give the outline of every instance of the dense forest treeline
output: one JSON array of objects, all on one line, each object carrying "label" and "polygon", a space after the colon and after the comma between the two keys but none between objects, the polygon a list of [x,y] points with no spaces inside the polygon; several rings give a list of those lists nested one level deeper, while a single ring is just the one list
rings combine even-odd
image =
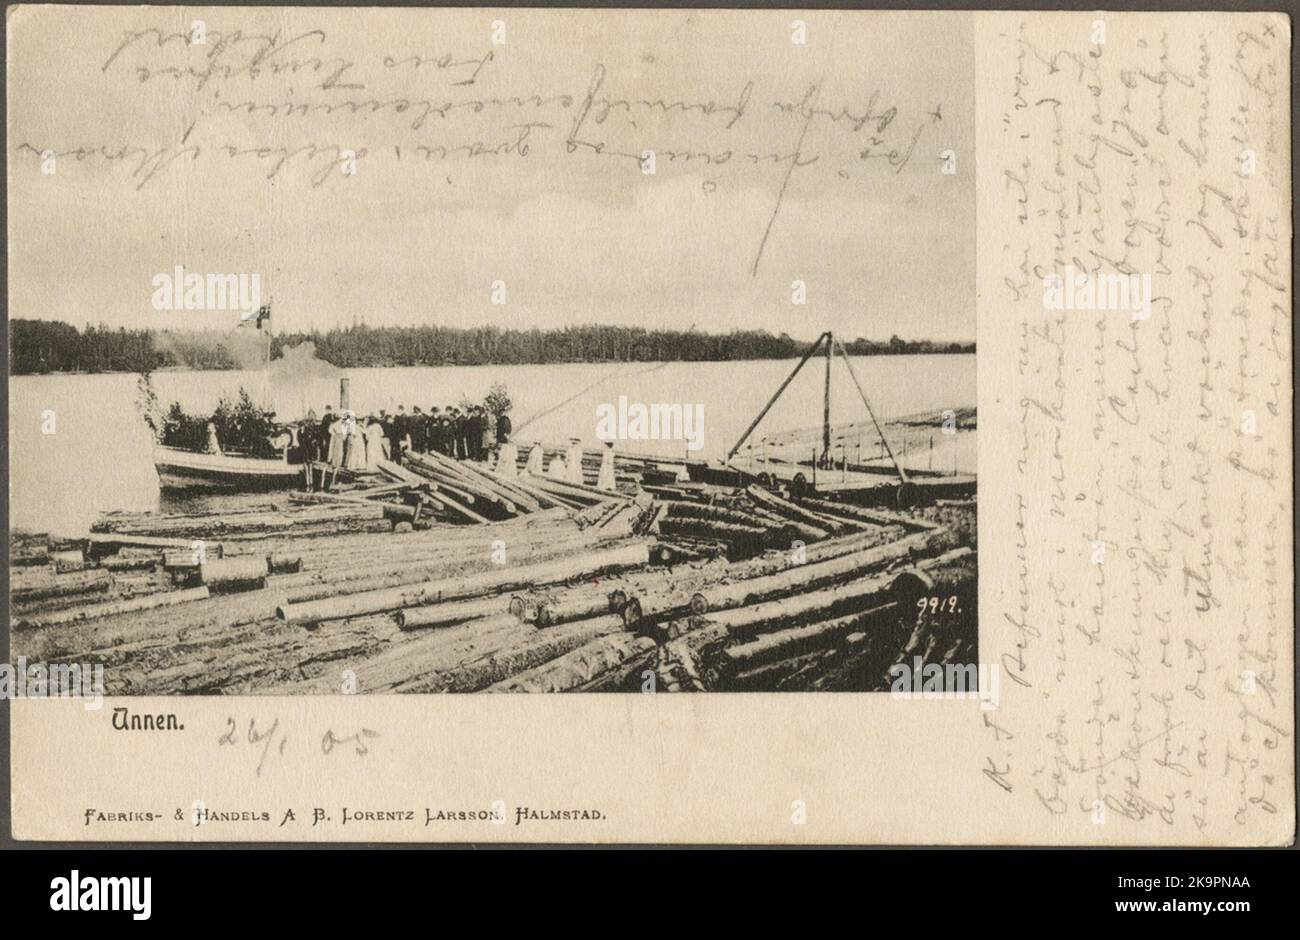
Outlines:
[{"label": "dense forest treeline", "polygon": [[[792,358],[804,354],[811,342],[755,329],[721,334],[594,325],[548,330],[521,330],[490,327],[462,328],[436,326],[374,327],[359,325],[331,330],[277,334],[270,337],[272,358],[309,340],[319,358],[340,368],[588,362],[718,361]],[[268,335],[247,327],[226,333],[161,331],[90,326],[80,330],[60,321],[15,319],[10,321],[10,374],[33,374],[57,372],[137,372],[168,368],[211,369],[255,368],[265,361]],[[848,353],[858,355],[974,352],[974,344],[905,340],[895,336],[882,342],[859,338],[845,344]]]}]

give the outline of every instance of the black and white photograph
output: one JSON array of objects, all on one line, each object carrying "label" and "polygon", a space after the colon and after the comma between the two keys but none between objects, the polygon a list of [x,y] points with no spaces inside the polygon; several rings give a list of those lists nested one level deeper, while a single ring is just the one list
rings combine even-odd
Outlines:
[{"label": "black and white photograph", "polygon": [[497,692],[979,692],[977,627],[973,52],[966,19],[869,19],[870,66],[849,38],[807,46],[808,23],[768,18],[762,33],[728,15],[678,15],[677,60],[620,39],[630,27],[658,32],[651,13],[605,17],[581,55],[545,63],[532,32],[500,29],[351,62],[323,31],[261,33],[159,11],[88,43],[106,99],[133,91],[147,127],[182,127],[181,139],[162,151],[130,145],[104,100],[23,98],[11,110],[11,225],[32,234],[13,246],[10,335],[12,617],[14,655],[102,666],[106,695]]}]

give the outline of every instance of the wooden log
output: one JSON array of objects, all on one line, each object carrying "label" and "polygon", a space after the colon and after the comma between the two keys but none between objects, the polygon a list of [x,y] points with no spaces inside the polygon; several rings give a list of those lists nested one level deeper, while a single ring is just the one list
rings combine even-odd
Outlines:
[{"label": "wooden log", "polygon": [[811,590],[825,585],[852,579],[923,551],[930,542],[931,533],[919,533],[894,542],[820,562],[800,564],[767,576],[743,580],[735,583],[713,586],[695,594],[690,601],[691,610],[699,616],[708,612],[751,604],[799,591]]},{"label": "wooden log", "polygon": [[118,549],[114,556],[108,556],[123,559],[148,559],[152,561],[157,562],[161,556],[160,550],[144,547],[136,547],[126,546]]},{"label": "wooden log", "polygon": [[447,599],[467,597],[520,585],[529,586],[643,566],[650,560],[647,543],[637,543],[622,547],[530,566],[507,567],[466,577],[434,580],[395,588],[372,591],[296,604],[287,603],[278,607],[276,613],[280,619],[290,623],[316,622],[423,605]]},{"label": "wooden log", "polygon": [[[497,533],[489,529],[471,543],[451,542],[441,547],[431,547],[420,537],[426,533],[413,534],[398,545],[390,540],[390,544],[361,555],[310,557],[305,562],[310,568],[297,575],[276,577],[275,586],[285,588],[328,581],[351,581],[390,574],[413,573],[411,581],[430,580],[440,570],[468,570],[500,559],[492,557],[492,543]],[[515,564],[525,561],[538,561],[617,546],[624,543],[621,539],[596,538],[592,535],[561,533],[552,538],[542,537],[538,534],[521,534],[515,539],[504,533],[498,537],[507,539],[509,562]]]},{"label": "wooden log", "polygon": [[456,485],[461,481],[441,478],[436,479],[430,478],[427,482],[427,486],[432,490],[442,496],[449,494],[465,505],[482,505],[485,501],[482,496],[476,496],[474,492]]},{"label": "wooden log", "polygon": [[265,586],[269,568],[268,558],[264,556],[248,556],[225,559],[205,560],[199,567],[200,581],[214,592],[244,590]]},{"label": "wooden log", "polygon": [[598,528],[606,528],[617,519],[622,518],[630,531],[631,523],[637,514],[635,504],[631,503],[627,503],[619,505],[615,505],[610,513],[605,516],[596,524]]},{"label": "wooden log", "polygon": [[394,612],[393,617],[398,626],[403,629],[443,626],[501,613],[504,605],[501,596],[493,596],[454,603],[440,603],[424,606],[404,608]]},{"label": "wooden log", "polygon": [[101,569],[91,569],[61,575],[57,574],[47,581],[23,588],[11,591],[11,601],[18,604],[108,591],[113,581],[111,573]]},{"label": "wooden log", "polygon": [[49,557],[58,572],[70,572],[80,570],[87,565],[84,553],[81,549],[51,551]]},{"label": "wooden log", "polygon": [[[426,581],[452,570],[474,566],[487,556],[490,545],[480,534],[473,547],[455,543],[434,551],[426,547],[397,551],[390,544],[360,556],[333,557],[313,560],[310,570],[295,575],[277,576],[271,586],[285,593],[286,599],[296,601],[377,588]],[[566,556],[574,552],[589,552],[619,545],[618,541],[596,540],[583,536],[562,534],[542,541],[511,540],[509,556],[513,563],[523,560],[538,561]],[[320,589],[317,594],[295,596],[295,590],[303,587]],[[419,536],[401,540],[407,542]]]},{"label": "wooden log", "polygon": [[770,518],[765,518],[752,513],[722,506],[677,500],[665,501],[665,513],[668,518],[681,518],[702,520],[708,522],[733,524],[762,529],[772,528]]},{"label": "wooden log", "polygon": [[454,467],[454,463],[439,455],[424,455],[409,453],[404,458],[414,466],[434,475],[442,474],[456,481],[455,486],[460,488],[497,505],[510,516],[518,513],[518,508],[502,488],[489,478],[460,471]]},{"label": "wooden log", "polygon": [[861,611],[817,621],[809,624],[766,633],[750,641],[726,648],[722,652],[733,669],[741,670],[776,661],[801,656],[832,644],[852,633],[867,628],[879,618],[897,615],[899,609],[896,603],[886,602]]},{"label": "wooden log", "polygon": [[[109,554],[116,549],[127,547],[192,551],[195,539],[185,538],[161,537],[123,533],[92,533],[87,537],[88,553],[92,555],[101,554]],[[209,557],[222,557],[223,547],[219,542],[204,542],[204,552]]]},{"label": "wooden log", "polygon": [[630,502],[631,497],[616,491],[604,490],[589,485],[557,480],[544,476],[525,475],[520,478],[530,485],[546,492],[551,492],[590,504],[610,499],[617,499]]},{"label": "wooden log", "polygon": [[487,488],[512,501],[520,503],[521,508],[530,512],[543,508],[540,502],[535,499],[525,491],[515,486],[513,480],[503,479],[489,469],[474,462],[456,461],[443,455],[432,453],[427,456],[452,472],[459,474],[466,480]]},{"label": "wooden log", "polygon": [[787,685],[796,683],[799,689],[811,691],[848,691],[863,692],[884,691],[889,688],[892,678],[888,672],[888,665],[894,661],[888,647],[878,642],[875,636],[865,633],[847,635],[836,646],[838,656],[816,661],[793,674]]},{"label": "wooden log", "polygon": [[732,638],[723,625],[693,621],[684,621],[669,625],[664,632],[668,641],[662,647],[661,665],[666,678],[671,680],[684,690],[704,691],[717,686],[717,671],[712,665]]},{"label": "wooden log", "polygon": [[467,661],[462,662],[449,669],[419,676],[396,686],[394,692],[472,692],[481,690],[504,679],[559,657],[603,635],[620,632],[623,628],[620,619],[611,615],[566,624],[547,630],[533,632],[525,642],[504,646]]},{"label": "wooden log", "polygon": [[474,522],[481,524],[489,524],[490,520],[470,509],[448,490],[439,489],[439,496],[446,509]]},{"label": "wooden log", "polygon": [[423,478],[410,470],[392,461],[382,458],[375,461],[375,466],[385,474],[400,482],[415,484],[419,484],[424,482]]},{"label": "wooden log", "polygon": [[127,613],[132,613],[191,602],[208,598],[209,592],[207,587],[197,587],[192,589],[162,592],[131,599],[66,609],[44,614],[16,615],[15,628],[37,628],[89,620],[95,620]]},{"label": "wooden log", "polygon": [[574,508],[577,504],[562,497],[531,486],[528,481],[518,477],[508,478],[503,478],[493,470],[493,478],[500,483],[508,486],[511,490],[529,497],[542,508],[552,508],[557,507]]},{"label": "wooden log", "polygon": [[395,564],[399,560],[419,561],[434,557],[463,555],[467,551],[476,551],[490,545],[491,538],[498,535],[508,541],[513,552],[517,549],[530,550],[538,546],[591,544],[598,538],[596,533],[583,532],[568,524],[556,525],[553,519],[540,519],[537,525],[524,524],[523,520],[530,517],[491,523],[489,528],[442,527],[434,531],[426,531],[403,541],[399,550],[390,537],[352,536],[323,543],[293,542],[292,551],[304,553],[304,561],[313,568],[350,566],[359,563],[379,564],[388,561]]},{"label": "wooden log", "polygon": [[347,495],[368,500],[383,496],[403,493],[421,488],[424,484],[413,484],[399,481],[390,484],[365,487],[350,491]]},{"label": "wooden log", "polygon": [[895,512],[856,506],[851,504],[808,498],[800,498],[798,504],[825,514],[834,514],[877,525],[895,525],[914,530],[930,530],[942,528],[941,524]]},{"label": "wooden log", "polygon": [[51,583],[54,579],[57,573],[52,563],[44,566],[35,566],[20,568],[11,568],[9,572],[10,580],[10,592]]},{"label": "wooden log", "polygon": [[296,573],[302,571],[303,560],[301,555],[288,555],[272,553],[267,556],[267,562],[269,573],[274,574],[281,574]]},{"label": "wooden log", "polygon": [[585,497],[580,499],[571,495],[566,495],[549,491],[535,485],[537,478],[528,476],[519,476],[509,480],[515,487],[524,491],[543,504],[549,503],[566,509],[575,510],[581,509],[590,503]]},{"label": "wooden log", "polygon": [[856,612],[874,606],[879,606],[889,600],[889,591],[895,579],[893,575],[883,575],[843,584],[837,584],[827,589],[811,591],[736,608],[711,612],[707,618],[713,622],[724,624],[732,634],[743,635],[774,630],[802,620],[825,619],[835,616]]},{"label": "wooden log", "polygon": [[[318,566],[299,575],[277,576],[270,584],[287,601],[292,603],[403,585],[415,584],[441,577],[448,577],[482,565],[483,552],[475,551],[473,557],[467,560],[462,550],[424,558],[413,558],[401,561],[395,558],[382,559],[368,564]],[[525,560],[535,563],[569,557],[574,552],[589,553],[617,546],[620,542],[564,541],[533,546],[517,544],[512,545],[510,556],[513,565]]]},{"label": "wooden log", "polygon": [[164,569],[170,570],[181,569],[196,569],[200,563],[200,554],[197,550],[189,549],[179,549],[175,550],[164,550],[162,554],[162,562]]},{"label": "wooden log", "polygon": [[616,634],[598,638],[547,663],[522,672],[488,687],[488,692],[541,692],[592,691],[599,687],[615,686],[631,673],[649,664],[657,648],[653,640],[628,634]]},{"label": "wooden log", "polygon": [[766,524],[783,528],[782,538],[787,539],[787,545],[796,539],[809,543],[824,541],[832,536],[832,528],[814,526],[773,511],[763,506],[751,505],[747,511],[759,518],[765,520]]},{"label": "wooden log", "polygon": [[340,493],[317,492],[292,494],[290,500],[314,503],[330,503],[369,507],[378,506],[384,509],[384,515],[389,516],[395,515],[407,518],[414,517],[415,511],[413,507],[404,503],[374,499],[368,499],[362,496]]},{"label": "wooden log", "polygon": [[162,560],[161,555],[149,555],[147,556],[110,556],[100,559],[98,563],[103,568],[112,572],[154,569]]},{"label": "wooden log", "polygon": [[20,548],[11,548],[10,555],[10,565],[15,566],[41,566],[50,563],[50,555],[48,546],[41,544],[25,546]]},{"label": "wooden log", "polygon": [[749,485],[744,492],[754,501],[792,519],[817,527],[826,528],[833,532],[842,532],[849,528],[863,528],[862,522],[834,518],[809,510],[769,492],[757,485]]},{"label": "wooden log", "polygon": [[628,630],[643,632],[656,622],[688,614],[690,610],[690,597],[673,587],[668,586],[652,591],[643,590],[626,599],[620,610],[620,614]]},{"label": "wooden log", "polygon": [[[847,614],[828,603],[821,610],[832,616],[807,625],[769,632],[752,641],[730,647],[723,652],[734,669],[743,670],[784,659],[803,656],[817,649],[838,641],[859,630],[865,630],[868,638],[881,642],[889,649],[898,649],[907,634],[881,636],[879,630],[881,624],[897,627],[899,615],[910,621],[914,619],[913,596],[918,585],[929,591],[941,584],[944,590],[960,591],[974,586],[973,551],[967,548],[944,554],[891,578],[870,579],[880,588],[874,599],[881,601],[866,609]],[[780,622],[783,611],[773,612],[773,608],[803,600],[795,599],[725,612],[716,618],[732,632],[745,623],[762,623],[767,626]],[[823,594],[839,593],[846,589],[840,588]]]},{"label": "wooden log", "polygon": [[113,591],[122,597],[131,597],[143,594],[150,594],[170,589],[166,579],[160,579],[155,572],[114,574],[113,583]]},{"label": "wooden log", "polygon": [[828,648],[818,648],[802,655],[758,666],[738,674],[728,680],[721,687],[727,690],[742,691],[781,691],[799,689],[798,678],[820,671],[833,668],[843,654],[833,646]]},{"label": "wooden log", "polygon": [[535,619],[538,627],[543,628],[618,611],[610,591],[590,592],[585,590],[580,593],[557,599],[545,600],[538,605]]},{"label": "wooden log", "polygon": [[[358,690],[369,692],[393,692],[400,686],[410,687],[420,680],[453,671],[462,663],[478,659],[490,650],[524,642],[537,631],[507,614],[501,614],[432,630],[396,631],[396,639],[357,659],[348,666],[355,671]],[[337,672],[327,678],[310,679],[283,690],[292,692],[336,693],[338,688]],[[300,636],[343,636],[347,631],[318,631],[306,634],[302,631],[290,631]]]},{"label": "wooden log", "polygon": [[725,542],[729,546],[728,554],[732,557],[748,557],[756,554],[780,540],[773,537],[773,531],[764,528],[692,519],[664,519],[659,522],[658,529],[660,535],[666,539],[685,537]]},{"label": "wooden log", "polygon": [[910,613],[916,623],[924,623],[932,632],[944,635],[964,632],[966,624],[972,623],[978,601],[976,597],[976,560],[974,550],[967,546],[940,555],[900,574],[892,586],[892,592],[901,609]]},{"label": "wooden log", "polygon": [[[151,522],[131,523],[129,532],[120,530],[109,533],[97,533],[99,541],[112,545],[133,544],[150,545],[163,548],[186,549],[194,540],[213,541],[230,538],[243,539],[316,534],[338,534],[371,529],[370,522],[384,519],[382,507],[368,504],[339,504],[269,510],[258,513],[239,513],[224,517],[159,517]],[[152,538],[153,542],[144,542],[143,538]]]},{"label": "wooden log", "polygon": [[436,512],[445,512],[448,508],[443,502],[428,494],[421,493],[419,497],[419,506],[426,510]]},{"label": "wooden log", "polygon": [[[215,513],[179,514],[155,514],[127,519],[116,519],[102,525],[102,531],[96,530],[95,534],[115,536],[143,536],[197,539],[213,536],[218,533],[271,533],[279,531],[296,532],[295,527],[315,525],[324,522],[359,521],[381,517],[381,513],[373,506],[365,502],[354,505],[322,505],[300,506],[271,504],[253,509]],[[170,547],[186,547],[179,543]]]},{"label": "wooden log", "polygon": [[412,463],[413,470],[423,482],[427,486],[440,493],[450,493],[463,503],[472,505],[486,498],[482,493],[477,494],[470,488],[463,486],[464,482],[459,476],[448,473],[436,467],[420,463]]}]

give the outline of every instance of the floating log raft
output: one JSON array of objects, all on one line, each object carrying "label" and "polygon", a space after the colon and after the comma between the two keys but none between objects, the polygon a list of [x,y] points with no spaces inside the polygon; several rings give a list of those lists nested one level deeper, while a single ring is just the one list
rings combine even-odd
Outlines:
[{"label": "floating log raft", "polygon": [[209,593],[205,586],[191,589],[159,593],[143,597],[67,609],[45,614],[24,614],[16,616],[15,626],[19,628],[51,626],[79,621],[88,621],[208,599]]},{"label": "floating log raft", "polygon": [[626,682],[628,677],[651,663],[658,647],[652,639],[625,634],[616,634],[596,639],[543,665],[519,673],[488,688],[492,692],[543,692],[594,691],[617,688]]},{"label": "floating log raft", "polygon": [[465,578],[437,579],[396,588],[370,591],[312,602],[279,605],[275,614],[287,623],[307,623],[340,619],[439,602],[443,600],[467,597],[513,586],[555,583],[580,577],[645,565],[650,561],[648,543],[639,542],[627,546],[565,560],[523,567],[504,566],[500,569]]},{"label": "floating log raft", "polygon": [[13,535],[10,546],[26,563],[10,570],[15,656],[104,664],[109,694],[340,694],[346,673],[358,692],[574,691],[855,689],[887,688],[889,666],[915,654],[934,662],[974,656],[974,504],[878,508],[841,498],[683,481],[671,461],[614,458],[616,489],[600,488],[602,452],[583,454],[581,483],[530,475],[522,452],[514,476],[480,464],[420,453],[380,464],[378,474],[325,474],[314,491],[268,497],[245,509],[204,512],[109,514],[83,539],[59,539],[46,534]]}]

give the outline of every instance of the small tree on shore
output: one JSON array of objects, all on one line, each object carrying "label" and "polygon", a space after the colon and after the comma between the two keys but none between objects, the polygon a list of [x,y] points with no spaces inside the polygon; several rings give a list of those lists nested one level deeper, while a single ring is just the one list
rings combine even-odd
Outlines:
[{"label": "small tree on shore", "polygon": [[502,383],[493,383],[485,400],[485,408],[498,418],[512,410],[512,402],[506,386]]}]

